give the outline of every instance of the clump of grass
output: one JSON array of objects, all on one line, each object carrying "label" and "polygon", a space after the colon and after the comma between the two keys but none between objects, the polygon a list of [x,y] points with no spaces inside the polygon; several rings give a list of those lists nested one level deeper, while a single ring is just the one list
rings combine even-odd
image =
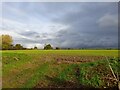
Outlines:
[{"label": "clump of grass", "polygon": [[78,83],[84,85],[91,87],[99,87],[102,83],[102,82],[99,75],[93,70],[93,67],[95,67],[101,62],[97,61],[95,62],[90,62],[81,64],[78,66],[80,69],[80,74],[78,78]]},{"label": "clump of grass", "polygon": [[120,73],[119,69],[120,67],[120,58],[112,58],[108,60],[110,61],[109,62],[112,68],[115,73]]},{"label": "clump of grass", "polygon": [[120,83],[119,79],[120,73],[119,69],[120,67],[120,61],[119,63],[120,58],[118,57],[119,58],[115,58],[115,57],[109,60],[108,60],[107,56],[106,59],[110,70],[112,74],[113,78],[108,77],[108,79],[111,79],[115,81],[113,82],[117,85],[116,88],[117,86],[120,90]]},{"label": "clump of grass", "polygon": [[68,67],[63,70],[65,71],[60,72],[58,76],[56,77],[58,77],[60,81],[57,81],[61,83],[65,81],[69,81],[71,78],[73,74],[73,69],[75,65],[73,64],[74,65],[69,65]]}]

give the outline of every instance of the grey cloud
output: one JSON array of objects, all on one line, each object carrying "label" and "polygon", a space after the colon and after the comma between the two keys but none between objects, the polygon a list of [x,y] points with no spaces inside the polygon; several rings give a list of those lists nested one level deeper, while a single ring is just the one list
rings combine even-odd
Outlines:
[{"label": "grey cloud", "polygon": [[60,47],[70,47],[74,48],[87,47],[117,47],[117,43],[116,40],[117,42],[117,37],[113,36],[115,37],[107,36],[102,37],[104,36],[100,37],[101,36],[97,37],[99,36],[89,35],[83,35],[75,34],[75,37],[73,36],[70,37],[69,35],[65,36],[67,35],[61,37],[55,41],[58,41],[60,44],[61,42]]},{"label": "grey cloud", "polygon": [[[26,13],[27,11],[30,16],[28,18],[31,16],[39,19],[42,15],[43,19],[42,19],[45,23],[45,21],[49,21],[54,23],[62,25],[69,26],[67,29],[60,29],[59,31],[55,31],[56,28],[59,28],[54,26],[49,26],[49,29],[54,31],[56,32],[48,33],[40,33],[40,31],[34,31],[34,28],[32,28],[32,30],[24,32],[18,33],[21,35],[27,38],[22,38],[18,40],[16,40],[16,42],[20,42],[24,44],[38,43],[42,44],[49,43],[53,45],[53,46],[66,47],[74,48],[95,47],[117,47],[118,43],[118,32],[117,21],[117,17],[116,17],[118,13],[117,7],[117,3],[110,2],[104,3],[106,2],[100,3],[101,2],[94,3],[96,2],[86,3],[87,2],[81,3],[67,3],[63,2],[65,3],[30,3],[26,5],[29,7],[25,8]],[[29,39],[28,38],[31,38],[31,40]],[[107,15],[109,16],[104,16]]]},{"label": "grey cloud", "polygon": [[25,31],[23,32],[22,32],[19,34],[30,37],[40,35],[36,32],[32,31]]},{"label": "grey cloud", "polygon": [[70,27],[66,30],[59,31],[57,34],[57,39],[55,41],[62,44],[59,46],[64,47],[71,47],[75,48],[86,47],[117,47],[118,43],[118,33],[117,35],[118,30],[117,23],[113,19],[117,20],[117,17],[112,17],[108,17],[108,19],[104,19],[99,23],[103,23],[103,25],[108,25],[107,28],[101,28],[97,22],[97,21],[107,13],[108,13],[112,16],[112,15],[116,15],[117,16],[117,3],[85,3],[81,4],[80,2],[80,5],[84,6],[82,7],[84,10],[83,12],[79,11],[79,9],[78,8],[78,12],[72,13],[67,13],[61,18],[56,18],[52,20],[55,22],[61,23],[65,25],[69,25]]},{"label": "grey cloud", "polygon": [[107,14],[105,15],[98,20],[99,26],[104,27],[117,27],[118,25],[118,20],[117,15],[113,15]]}]

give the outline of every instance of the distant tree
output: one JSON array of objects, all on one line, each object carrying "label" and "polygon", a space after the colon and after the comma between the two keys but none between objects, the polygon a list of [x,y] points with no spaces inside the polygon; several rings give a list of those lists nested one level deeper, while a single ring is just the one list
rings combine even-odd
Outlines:
[{"label": "distant tree", "polygon": [[33,50],[35,48],[26,48],[29,50]]},{"label": "distant tree", "polygon": [[69,50],[72,48],[67,48]]},{"label": "distant tree", "polygon": [[45,45],[44,48],[46,50],[53,49],[53,47],[49,44],[47,45]]},{"label": "distant tree", "polygon": [[27,50],[27,48],[23,47],[23,50]]},{"label": "distant tree", "polygon": [[13,40],[11,36],[9,35],[0,35],[0,49],[6,50],[11,49],[11,47]]},{"label": "distant tree", "polygon": [[9,50],[13,50],[14,49],[14,45],[13,44],[9,46]]},{"label": "distant tree", "polygon": [[15,50],[22,50],[23,48],[24,47],[20,44],[16,44],[14,47]]},{"label": "distant tree", "polygon": [[61,48],[57,47],[56,46],[56,50],[59,50]]},{"label": "distant tree", "polygon": [[34,49],[38,49],[35,45]]},{"label": "distant tree", "polygon": [[2,45],[2,50],[8,50],[10,46],[11,45],[3,44]]}]

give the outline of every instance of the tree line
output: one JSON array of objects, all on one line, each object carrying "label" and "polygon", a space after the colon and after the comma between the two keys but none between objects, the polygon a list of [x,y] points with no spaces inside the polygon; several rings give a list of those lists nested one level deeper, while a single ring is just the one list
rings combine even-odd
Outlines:
[{"label": "tree line", "polygon": [[[14,46],[12,36],[8,35],[0,35],[0,43],[1,41],[0,45],[0,49],[3,50],[20,50],[33,49],[38,49],[38,47],[34,46],[34,48],[27,48],[23,46],[20,44],[15,44]],[[53,47],[49,44],[45,44],[44,48],[42,49],[46,50],[53,49]],[[54,49],[58,49],[57,50],[61,48],[57,47]]]},{"label": "tree line", "polygon": [[[0,35],[0,50],[24,50],[28,49],[33,50],[34,49],[38,49],[37,45],[36,47],[35,45],[34,48],[27,48],[20,44],[19,43],[14,45],[13,43],[13,39],[12,36],[5,34],[7,35]],[[54,49],[51,45],[52,44],[45,44],[43,49],[46,50]],[[93,49],[97,50],[102,49],[100,48],[76,48],[78,50],[79,49],[84,50],[88,49],[86,50]],[[55,49],[58,50],[62,49],[65,50],[69,50],[76,49],[74,48],[64,48],[56,47]],[[106,50],[118,49],[118,48],[101,48]]]}]

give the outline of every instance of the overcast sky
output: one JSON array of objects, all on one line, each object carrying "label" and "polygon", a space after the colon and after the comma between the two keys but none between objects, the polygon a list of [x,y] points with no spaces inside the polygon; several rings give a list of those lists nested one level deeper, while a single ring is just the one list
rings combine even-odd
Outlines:
[{"label": "overcast sky", "polygon": [[0,33],[4,34],[8,34],[12,36],[14,41],[14,44],[19,43],[25,46],[30,48],[36,46],[40,48],[43,48],[44,44],[48,44],[49,43],[54,47],[75,48],[98,47],[105,48],[113,47],[117,47],[118,45],[118,3],[116,2],[74,2],[76,3],[70,2],[60,2],[56,3],[52,2],[43,2],[45,3],[39,2],[6,2],[2,3],[2,17],[2,25],[0,25]]}]

